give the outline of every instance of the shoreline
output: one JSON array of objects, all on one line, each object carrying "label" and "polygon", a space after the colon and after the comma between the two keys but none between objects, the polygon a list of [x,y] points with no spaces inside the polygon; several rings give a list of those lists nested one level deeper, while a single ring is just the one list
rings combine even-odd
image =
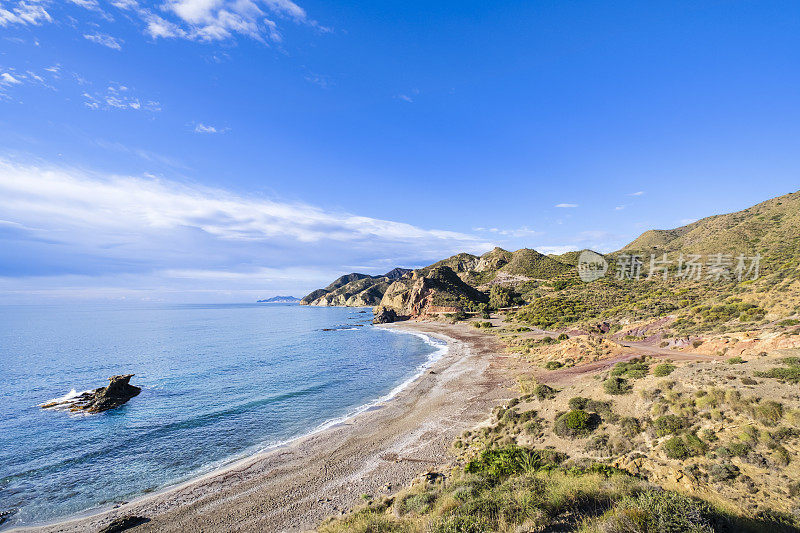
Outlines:
[{"label": "shoreline", "polygon": [[150,520],[130,531],[196,531],[205,530],[247,531],[258,529],[273,531],[306,531],[315,527],[326,518],[358,505],[362,494],[386,494],[410,482],[413,478],[444,461],[450,444],[457,435],[488,417],[492,406],[509,394],[500,382],[509,379],[496,371],[501,351],[496,339],[466,326],[431,322],[405,322],[380,326],[390,330],[437,338],[447,342],[447,351],[420,366],[416,374],[384,396],[364,405],[343,419],[330,421],[306,434],[232,462],[213,471],[145,495],[110,509],[94,510],[53,523],[16,527],[6,531],[64,532],[98,530],[116,518],[133,515],[146,517]]}]

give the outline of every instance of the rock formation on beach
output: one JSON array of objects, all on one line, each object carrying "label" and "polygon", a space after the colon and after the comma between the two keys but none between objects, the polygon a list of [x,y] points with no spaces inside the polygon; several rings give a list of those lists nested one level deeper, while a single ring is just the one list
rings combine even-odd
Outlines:
[{"label": "rock formation on beach", "polygon": [[394,309],[384,307],[380,307],[375,309],[375,315],[373,319],[373,324],[379,324],[392,323],[398,321],[401,317],[396,313]]},{"label": "rock formation on beach", "polygon": [[120,375],[110,377],[108,386],[85,392],[75,396],[52,401],[41,405],[42,408],[67,409],[71,411],[83,411],[89,413],[98,413],[121,406],[141,392],[141,388],[128,384],[134,374]]},{"label": "rock formation on beach", "polygon": [[380,307],[394,309],[398,315],[415,316],[439,312],[455,312],[473,304],[487,303],[489,299],[486,295],[467,284],[450,268],[446,266],[439,266],[428,271],[424,274],[420,271],[415,271],[412,276],[394,282],[385,293],[380,303]]}]

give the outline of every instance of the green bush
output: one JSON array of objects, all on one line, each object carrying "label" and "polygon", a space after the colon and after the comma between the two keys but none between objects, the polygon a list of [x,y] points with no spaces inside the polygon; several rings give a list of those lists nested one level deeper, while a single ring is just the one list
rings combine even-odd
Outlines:
[{"label": "green bush", "polygon": [[587,403],[584,409],[589,412],[597,413],[602,417],[609,419],[609,420],[615,417],[612,410],[612,402],[606,401],[595,400],[591,399]]},{"label": "green bush", "polygon": [[603,384],[604,391],[608,394],[615,395],[628,394],[632,389],[632,385],[624,378],[617,376],[612,376],[604,381]]},{"label": "green bush", "polygon": [[721,482],[736,478],[739,475],[740,471],[738,467],[730,463],[713,464],[709,470],[710,479],[714,482]]},{"label": "green bush", "polygon": [[668,458],[682,460],[688,458],[691,454],[689,449],[686,445],[681,437],[675,436],[664,442],[662,446],[665,453]]},{"label": "green bush", "polygon": [[577,438],[586,437],[597,428],[601,420],[599,416],[595,413],[589,413],[583,410],[578,409],[574,409],[563,414],[557,417],[554,423],[554,431],[558,436]]},{"label": "green bush", "polygon": [[619,422],[620,429],[623,436],[629,439],[631,439],[640,433],[641,433],[642,429],[641,425],[638,419],[634,417],[623,417]]},{"label": "green bush", "polygon": [[690,451],[690,455],[703,455],[708,452],[708,445],[700,439],[697,435],[690,433],[684,436],[684,438],[687,447]]},{"label": "green bush", "polygon": [[754,410],[755,418],[763,424],[769,426],[777,426],[783,415],[783,407],[781,403],[771,400],[767,400],[760,403]]},{"label": "green bush", "polygon": [[550,297],[542,297],[536,299],[517,314],[518,319],[522,321],[543,329],[571,324],[579,320],[595,317],[597,313],[589,308],[582,300]]},{"label": "green bush", "polygon": [[796,325],[800,324],[800,320],[794,319],[786,319],[779,322],[778,323],[779,326],[787,327]]},{"label": "green bush", "polygon": [[557,394],[557,390],[545,384],[538,384],[534,389],[533,394],[540,400],[551,399]]},{"label": "green bush", "polygon": [[593,523],[594,527],[587,530],[616,533],[713,533],[712,521],[716,515],[709,505],[696,499],[670,491],[650,490],[631,497],[625,497]]},{"label": "green bush", "polygon": [[657,377],[663,377],[667,376],[673,372],[676,368],[676,366],[670,363],[662,363],[655,366],[653,370],[653,375]]},{"label": "green bush", "polygon": [[800,366],[793,366],[789,367],[775,367],[763,372],[757,372],[754,374],[758,377],[765,377],[793,383],[800,383]]},{"label": "green bush", "polygon": [[646,376],[649,371],[649,364],[645,362],[643,357],[641,358],[635,358],[628,361],[617,363],[611,371],[611,376],[619,376],[634,379],[638,379]]},{"label": "green bush", "polygon": [[512,306],[514,301],[514,293],[512,289],[500,286],[501,285],[493,285],[490,290],[489,295],[489,306],[494,309],[498,309]]},{"label": "green bush", "polygon": [[565,333],[561,333],[557,338],[558,341],[562,341],[570,339],[569,338],[569,336]]},{"label": "green bush", "polygon": [[728,445],[727,448],[732,456],[740,457],[744,457],[750,452],[751,448],[748,444],[741,442],[735,442]]},{"label": "green bush", "polygon": [[420,515],[429,511],[432,507],[436,500],[436,495],[434,492],[425,492],[408,494],[395,503],[395,507],[399,515],[412,514]]},{"label": "green bush", "polygon": [[729,364],[741,364],[745,362],[743,358],[738,356],[734,357],[728,358],[726,362]]},{"label": "green bush", "polygon": [[658,437],[663,437],[669,435],[674,435],[683,431],[686,426],[684,419],[672,414],[665,415],[658,418],[653,422],[653,426]]},{"label": "green bush", "polygon": [[545,369],[550,370],[555,370],[560,368],[564,366],[563,363],[556,361],[548,361],[544,366]]},{"label": "green bush", "polygon": [[429,533],[482,533],[493,530],[494,526],[488,518],[481,516],[474,516],[458,514],[448,516],[440,517],[431,523],[428,529]]},{"label": "green bush", "polygon": [[549,450],[535,450],[513,445],[502,448],[484,450],[478,459],[469,462],[465,468],[465,472],[477,474],[495,480],[503,478],[518,473],[538,470],[544,468],[557,465],[567,457],[563,454]]},{"label": "green bush", "polygon": [[570,409],[575,410],[585,409],[589,401],[589,398],[579,397],[574,397],[569,400],[568,404]]}]

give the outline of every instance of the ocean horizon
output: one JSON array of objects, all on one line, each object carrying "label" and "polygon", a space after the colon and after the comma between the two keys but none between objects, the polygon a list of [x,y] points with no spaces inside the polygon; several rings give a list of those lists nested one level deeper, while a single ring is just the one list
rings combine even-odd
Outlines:
[{"label": "ocean horizon", "polygon": [[[398,332],[371,326],[371,314],[357,308],[311,307],[288,304],[102,304],[74,304],[62,305],[0,305],[0,511],[15,511],[1,528],[42,523],[109,507],[193,478],[260,451],[264,451],[332,425],[393,396],[446,350],[446,344],[420,334]],[[143,388],[140,394],[118,409],[92,415],[41,409],[43,403],[107,385],[110,375],[135,374],[130,383]]]}]

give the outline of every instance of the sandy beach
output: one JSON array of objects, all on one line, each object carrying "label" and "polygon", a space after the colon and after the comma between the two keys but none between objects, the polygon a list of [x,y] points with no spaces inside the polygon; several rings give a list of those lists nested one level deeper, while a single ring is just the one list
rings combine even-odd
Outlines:
[{"label": "sandy beach", "polygon": [[488,417],[492,406],[511,395],[509,375],[498,371],[505,359],[495,338],[462,324],[408,322],[385,327],[425,333],[447,341],[450,349],[431,368],[392,399],[326,430],[294,441],[287,445],[238,462],[213,473],[154,494],[147,495],[105,512],[45,526],[15,529],[10,531],[76,532],[97,531],[118,517],[134,515],[145,517],[150,520],[130,531],[308,531],[329,516],[335,515],[360,503],[362,494],[378,495],[393,492],[423,473],[446,461],[448,448],[457,435]]}]

